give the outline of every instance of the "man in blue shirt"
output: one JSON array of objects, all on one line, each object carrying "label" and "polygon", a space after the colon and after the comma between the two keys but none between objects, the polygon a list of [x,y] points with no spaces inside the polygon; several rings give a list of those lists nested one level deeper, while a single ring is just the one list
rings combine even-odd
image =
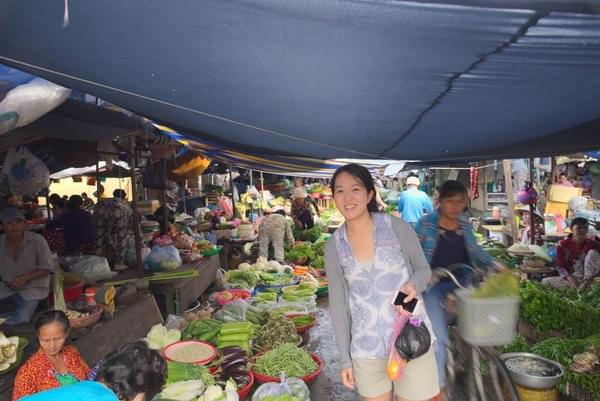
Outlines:
[{"label": "man in blue shirt", "polygon": [[403,191],[398,202],[398,211],[404,221],[410,224],[414,227],[424,214],[433,212],[432,203],[428,195],[424,192],[418,189],[420,182],[418,178],[413,176],[407,178],[407,190]]}]

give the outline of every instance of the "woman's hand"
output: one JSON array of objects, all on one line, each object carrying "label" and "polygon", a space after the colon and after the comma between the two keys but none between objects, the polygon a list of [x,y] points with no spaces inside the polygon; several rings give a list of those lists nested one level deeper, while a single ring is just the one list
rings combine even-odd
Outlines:
[{"label": "woman's hand", "polygon": [[[400,289],[399,291],[407,295],[403,300],[403,303],[407,303],[411,301],[417,297],[417,293],[415,284],[411,282],[406,282]],[[396,308],[398,312],[402,312],[404,310],[402,306],[400,305],[395,305]]]},{"label": "woman's hand", "polygon": [[355,385],[355,383],[353,373],[353,369],[351,368],[345,368],[347,369],[342,369],[340,373],[343,385],[350,389],[354,389]]}]

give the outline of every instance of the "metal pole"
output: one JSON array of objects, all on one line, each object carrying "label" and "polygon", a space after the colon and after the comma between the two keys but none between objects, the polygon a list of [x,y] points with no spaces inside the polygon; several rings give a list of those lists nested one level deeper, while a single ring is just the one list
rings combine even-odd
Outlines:
[{"label": "metal pole", "polygon": [[140,226],[138,207],[138,195],[136,182],[137,182],[136,174],[137,158],[134,146],[134,141],[135,137],[129,137],[129,155],[130,173],[132,192],[132,203],[135,247],[136,257],[136,267],[138,278],[143,278],[144,274],[144,269],[142,259],[142,236]]}]

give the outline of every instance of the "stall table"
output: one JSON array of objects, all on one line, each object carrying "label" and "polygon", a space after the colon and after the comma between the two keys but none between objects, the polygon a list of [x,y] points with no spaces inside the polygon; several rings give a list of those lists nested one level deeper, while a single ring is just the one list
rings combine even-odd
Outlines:
[{"label": "stall table", "polygon": [[[132,302],[118,307],[113,318],[102,321],[96,325],[89,328],[72,330],[69,343],[77,348],[90,367],[92,367],[108,354],[127,341],[145,337],[147,333],[153,325],[164,322],[155,300],[151,293],[140,293]],[[7,336],[17,335],[28,339],[29,344],[24,353],[22,363],[38,350],[38,345],[32,322],[28,324],[4,328]],[[18,368],[11,372],[0,376],[0,401],[11,401],[13,384]]]},{"label": "stall table", "polygon": [[193,266],[199,270],[199,276],[190,278],[167,280],[154,282],[150,281],[150,289],[154,295],[164,297],[165,301],[166,313],[169,314],[183,315],[186,309],[194,302],[212,285],[216,278],[217,271],[220,267],[220,260],[218,255],[206,257],[195,263],[183,265],[182,269],[188,269]]},{"label": "stall table", "polygon": [[253,238],[247,239],[224,239],[218,240],[217,244],[222,246],[220,257],[222,267],[226,269],[230,269],[230,257],[233,252],[237,250],[243,255],[243,249],[246,244],[250,242],[255,242],[257,239],[257,237]]}]

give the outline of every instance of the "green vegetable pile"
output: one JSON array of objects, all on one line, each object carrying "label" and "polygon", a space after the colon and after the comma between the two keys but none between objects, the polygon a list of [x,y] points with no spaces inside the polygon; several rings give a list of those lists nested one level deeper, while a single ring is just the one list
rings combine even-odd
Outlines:
[{"label": "green vegetable pile", "polygon": [[185,328],[182,333],[182,340],[197,339],[208,341],[214,343],[216,337],[219,333],[222,324],[219,320],[207,319],[205,320],[194,320],[189,322]]},{"label": "green vegetable pile", "polygon": [[585,338],[600,333],[600,310],[595,306],[584,301],[582,297],[576,296],[572,291],[570,296],[564,296],[570,292],[557,290],[528,281],[522,281],[520,290],[521,300],[520,317],[541,332],[552,331],[557,331],[569,338]]},{"label": "green vegetable pile", "polygon": [[316,224],[313,228],[305,230],[300,230],[295,224],[292,229],[293,236],[296,241],[301,241],[316,242],[320,237],[322,233],[322,228]]},{"label": "green vegetable pile", "polygon": [[290,263],[308,263],[313,260],[314,260],[316,256],[310,243],[301,242],[295,244],[290,247],[286,248],[284,256],[285,260]]},{"label": "green vegetable pile", "polygon": [[257,349],[262,350],[269,350],[279,345],[287,343],[297,344],[299,338],[293,322],[281,313],[271,313],[269,319],[265,325],[258,329],[254,343]]},{"label": "green vegetable pile", "polygon": [[181,381],[197,380],[201,380],[206,386],[214,384],[214,379],[205,366],[195,364],[172,361],[167,361],[167,384],[170,384]]},{"label": "green vegetable pile", "polygon": [[302,284],[292,286],[284,287],[282,291],[282,298],[287,301],[308,301],[312,300],[317,290],[317,287],[309,283],[300,283]]},{"label": "green vegetable pile", "polygon": [[224,323],[221,327],[218,337],[218,350],[229,347],[238,347],[244,350],[248,355],[250,352],[250,341],[254,331],[254,325],[249,322],[235,322],[230,323]]},{"label": "green vegetable pile", "polygon": [[233,270],[229,270],[226,274],[226,282],[230,288],[235,288],[252,289],[257,285],[259,278],[258,274],[254,272],[250,271]]},{"label": "green vegetable pile", "polygon": [[474,291],[473,296],[477,298],[486,298],[509,297],[515,297],[519,295],[519,279],[511,273],[498,273],[487,278],[481,286]]},{"label": "green vegetable pile", "polygon": [[303,377],[312,373],[318,370],[319,366],[312,358],[310,353],[292,344],[287,343],[276,347],[257,358],[254,366],[254,370],[259,373],[272,377],[279,377],[281,372],[285,372],[287,377]]}]

